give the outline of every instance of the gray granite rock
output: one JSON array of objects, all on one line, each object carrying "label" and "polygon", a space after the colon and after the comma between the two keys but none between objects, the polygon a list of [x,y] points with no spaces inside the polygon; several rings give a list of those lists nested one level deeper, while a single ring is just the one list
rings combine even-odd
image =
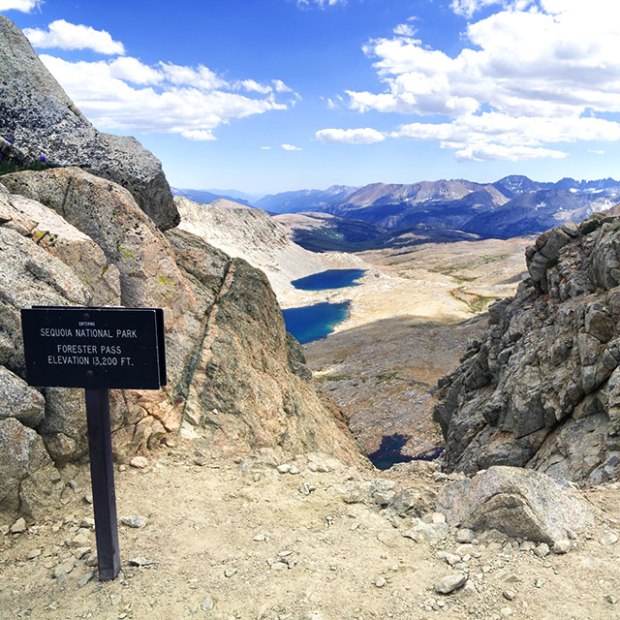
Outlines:
[{"label": "gray granite rock", "polygon": [[0,481],[0,513],[13,514],[20,510],[24,515],[35,518],[48,507],[57,505],[62,489],[61,479],[50,458],[39,435],[33,430],[23,425],[15,418],[0,419]]},{"label": "gray granite rock", "polygon": [[474,476],[445,484],[438,495],[437,508],[445,514],[449,524],[465,527],[477,531],[496,530],[514,538],[521,538],[544,543],[549,553],[549,546],[567,540],[569,532],[576,532],[593,523],[594,515],[590,505],[578,495],[560,486],[550,477],[537,471],[501,466],[495,466]]},{"label": "gray granite rock", "polygon": [[0,15],[0,135],[3,139],[0,144],[0,150],[5,160],[10,159],[19,167],[27,167],[45,160],[45,165],[62,166],[78,166],[96,175],[119,183],[133,194],[141,208],[162,230],[176,226],[180,219],[169,187],[159,161],[134,138],[115,136],[98,132],[77,108],[39,59],[25,36],[8,18]]},{"label": "gray granite rock", "polygon": [[467,574],[459,572],[454,572],[442,578],[435,584],[434,589],[436,593],[446,595],[452,594],[461,588],[467,583],[468,579]]},{"label": "gray granite rock", "polygon": [[561,227],[545,232],[526,253],[530,279],[521,283],[514,298],[497,303],[489,309],[489,326],[485,340],[466,354],[460,367],[439,382],[438,402],[433,417],[440,424],[447,443],[444,459],[445,469],[472,472],[494,465],[525,466],[545,472],[555,478],[594,484],[617,478],[620,473],[620,369],[620,296],[615,275],[620,265],[620,219],[599,216],[576,227]]},{"label": "gray granite rock", "polygon": [[45,409],[45,400],[39,391],[31,387],[19,377],[4,367],[0,365],[0,420],[12,417],[18,420],[23,424],[32,428],[37,426],[43,418]]}]

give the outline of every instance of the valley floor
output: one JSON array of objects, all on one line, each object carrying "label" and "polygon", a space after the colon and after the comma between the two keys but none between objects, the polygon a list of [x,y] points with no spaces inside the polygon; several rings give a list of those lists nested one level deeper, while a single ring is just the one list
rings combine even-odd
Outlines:
[{"label": "valley floor", "polygon": [[484,310],[493,301],[513,294],[525,271],[524,247],[532,241],[525,239],[512,239],[422,245],[400,250],[385,250],[362,253],[357,255],[370,267],[360,286],[334,291],[313,293],[317,299],[322,293],[330,301],[351,300],[351,312],[348,320],[337,326],[335,334],[305,346],[306,357],[322,392],[341,406],[362,451],[367,455],[377,450],[385,436],[400,435],[408,439],[401,453],[414,457],[440,445],[442,440],[438,427],[432,422],[433,392],[439,378],[455,369],[469,339],[480,339],[487,326]]},{"label": "valley floor", "polygon": [[[587,495],[598,511],[597,525],[579,534],[567,555],[538,555],[533,545],[487,533],[468,544],[456,542],[457,530],[444,528],[433,508],[435,493],[446,477],[428,463],[405,464],[381,475],[367,467],[348,467],[329,457],[314,455],[283,464],[266,453],[260,461],[215,461],[196,450],[196,443],[175,448],[145,469],[123,468],[117,475],[118,517],[137,516],[146,518],[139,528],[120,526],[122,569],[117,581],[98,583],[93,566],[95,547],[91,508],[82,498],[90,492],[86,468],[64,470],[73,481],[67,486],[64,509],[20,533],[0,536],[0,618],[134,620],[209,618],[216,620],[418,620],[442,619],[606,620],[620,617],[620,589],[618,527],[620,516],[620,489],[618,484],[588,491]],[[464,587],[451,594],[436,594],[434,587],[444,577],[459,574],[468,580]],[[410,536],[418,514],[437,539],[414,541]]]}]

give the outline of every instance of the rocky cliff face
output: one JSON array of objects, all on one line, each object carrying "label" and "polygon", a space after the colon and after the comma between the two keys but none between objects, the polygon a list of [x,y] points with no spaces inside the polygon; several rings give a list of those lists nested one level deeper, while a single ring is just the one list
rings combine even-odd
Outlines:
[{"label": "rocky cliff face", "polygon": [[[201,439],[201,448],[213,453],[249,454],[265,447],[282,456],[313,451],[336,453],[345,461],[358,458],[355,446],[337,412],[323,404],[315,392],[299,346],[287,336],[279,306],[264,274],[240,259],[230,257],[189,232],[178,230],[161,231],[162,221],[154,222],[148,193],[141,193],[143,204],[139,205],[131,190],[112,181],[123,162],[100,177],[77,167],[56,167],[41,171],[24,170],[0,176],[0,480],[0,517],[18,512],[34,517],[59,500],[65,486],[59,473],[66,464],[82,459],[88,451],[83,391],[53,388],[35,389],[26,385],[19,309],[40,305],[102,305],[164,308],[169,386],[159,391],[111,391],[114,454],[121,460],[169,442],[182,430]],[[26,104],[0,98],[3,111],[8,110],[26,141],[28,124],[33,122],[33,134],[43,133]],[[20,68],[28,82],[30,73],[42,70],[34,63]],[[67,138],[77,159],[83,154],[82,143],[73,143]],[[59,137],[58,150],[69,147]],[[50,157],[54,156],[55,143],[50,142]]]},{"label": "rocky cliff face", "polygon": [[579,225],[567,224],[544,233],[526,253],[530,278],[521,285],[514,299],[501,301],[491,307],[489,328],[484,342],[472,342],[460,367],[440,382],[440,402],[434,413],[447,441],[445,460],[447,469],[473,471],[495,465],[527,466],[557,477],[593,485],[617,477],[620,469],[620,219],[598,216]]},{"label": "rocky cliff face", "polygon": [[[355,448],[339,418],[320,401],[312,386],[299,349],[288,339],[277,301],[264,275],[241,259],[232,259],[187,231],[173,230],[164,237],[124,188],[75,168],[29,171],[0,176],[0,391],[0,475],[5,482],[0,493],[0,513],[19,509],[34,516],[46,502],[57,502],[60,478],[55,468],[83,457],[87,451],[84,405],[82,390],[49,389],[37,390],[26,385],[18,310],[35,305],[117,305],[165,308],[169,386],[160,391],[111,391],[114,449],[120,460],[170,441],[183,425],[202,437],[211,452],[245,454],[266,447],[286,454],[313,451],[338,452],[345,460],[355,458]],[[39,487],[31,492],[37,500],[28,500],[28,489],[37,479]]]},{"label": "rocky cliff face", "polygon": [[78,166],[96,175],[115,181],[130,191],[140,206],[153,220],[159,228],[165,229],[178,225],[179,219],[170,189],[159,161],[133,138],[116,136],[98,132],[71,101],[41,62],[23,33],[7,18],[0,15],[0,155],[3,163],[10,162],[18,168],[41,164],[59,166]]}]

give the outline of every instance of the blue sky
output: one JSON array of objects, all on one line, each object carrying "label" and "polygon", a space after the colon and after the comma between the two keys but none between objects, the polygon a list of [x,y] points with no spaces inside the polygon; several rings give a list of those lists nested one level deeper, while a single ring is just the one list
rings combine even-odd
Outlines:
[{"label": "blue sky", "polygon": [[25,32],[49,69],[98,130],[135,136],[160,158],[171,184],[180,188],[231,188],[258,194],[305,188],[324,188],[333,184],[362,185],[373,182],[410,183],[449,177],[491,182],[509,174],[525,174],[537,180],[556,180],[565,176],[580,178],[620,177],[620,4],[613,0],[316,0],[106,0],[0,0],[0,12],[15,21]]}]

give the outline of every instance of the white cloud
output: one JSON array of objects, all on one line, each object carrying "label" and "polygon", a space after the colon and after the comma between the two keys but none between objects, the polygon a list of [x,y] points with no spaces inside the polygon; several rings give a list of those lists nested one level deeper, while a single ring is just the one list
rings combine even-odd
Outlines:
[{"label": "white cloud", "polygon": [[525,117],[518,118],[496,113],[488,113],[478,116],[463,117],[450,123],[414,123],[402,126],[397,132],[392,133],[390,137],[440,141],[442,148],[454,149],[459,159],[503,159],[512,160],[542,158],[564,158],[566,153],[556,148],[546,148],[544,144],[561,144],[579,141],[620,140],[620,124],[595,118],[585,118],[575,119],[570,117],[553,119]]},{"label": "white cloud", "polygon": [[409,37],[413,37],[416,33],[416,29],[409,23],[404,23],[396,26],[393,30],[394,34],[398,36]]},{"label": "white cloud", "polygon": [[260,147],[260,150],[263,150],[267,151],[272,149],[272,147],[268,145],[264,145]]},{"label": "white cloud", "polygon": [[72,24],[62,19],[50,23],[47,30],[24,28],[24,33],[35,48],[54,48],[66,50],[79,50],[88,49],[103,54],[111,55],[124,54],[125,52],[123,44],[113,40],[108,32],[95,29],[89,26]]},{"label": "white cloud", "polygon": [[477,12],[484,7],[496,4],[505,4],[504,0],[452,0],[451,7],[454,12],[459,15],[470,18]]},{"label": "white cloud", "polygon": [[327,109],[332,110],[345,109],[348,107],[348,103],[341,94],[333,98],[331,97],[320,97],[325,102]]},{"label": "white cloud", "polygon": [[28,13],[37,8],[42,4],[42,0],[0,0],[0,11],[16,10],[23,12]]},{"label": "white cloud", "polygon": [[591,140],[608,141],[620,139],[620,124],[609,119],[620,113],[620,62],[617,52],[620,29],[616,4],[605,0],[459,0],[453,0],[452,9],[468,17],[482,8],[495,7],[491,15],[468,24],[463,49],[452,56],[404,33],[405,29],[397,25],[394,37],[371,40],[364,48],[385,87],[380,92],[346,90],[349,107],[361,113],[372,111],[409,115],[414,122],[392,133],[392,137],[439,140],[445,148],[453,148],[459,157],[501,159],[564,156],[555,144]]},{"label": "white cloud", "polygon": [[279,93],[294,93],[294,91],[281,80],[273,80],[272,83],[275,91]]},{"label": "white cloud", "polygon": [[41,55],[41,59],[74,101],[95,126],[113,131],[178,134],[190,140],[216,140],[215,129],[234,120],[271,111],[286,110],[295,101],[294,94],[278,96],[274,88],[256,89],[250,95],[239,92],[238,84],[228,82],[206,67],[187,67],[163,62],[153,66],[146,65],[136,58],[124,57],[93,62],[71,62],[49,55]]},{"label": "white cloud", "polygon": [[273,90],[271,86],[263,85],[252,79],[247,79],[235,83],[235,87],[250,92],[256,92],[262,94],[270,94]]},{"label": "white cloud", "polygon": [[156,84],[162,82],[164,77],[160,72],[155,69],[144,64],[135,58],[131,57],[118,57],[108,64],[110,71],[110,75],[115,78],[136,84]]},{"label": "white cloud", "polygon": [[456,14],[468,18],[472,18],[474,14],[486,7],[496,5],[500,5],[505,9],[515,11],[524,10],[536,4],[536,0],[452,0],[450,6]]},{"label": "white cloud", "polygon": [[283,144],[282,143],[281,148],[286,151],[301,151],[304,150],[300,147],[294,145],[288,144]]},{"label": "white cloud", "polygon": [[303,8],[315,6],[321,8],[330,7],[339,5],[343,5],[347,4],[347,0],[297,0],[297,5]]},{"label": "white cloud", "polygon": [[212,141],[217,140],[213,133],[209,130],[205,130],[197,129],[195,130],[189,129],[187,130],[183,130],[180,132],[182,136],[189,140],[198,141]]},{"label": "white cloud", "polygon": [[315,139],[324,142],[336,142],[352,144],[369,144],[383,141],[386,137],[380,132],[371,128],[347,129],[337,129],[331,128],[319,130],[315,134]]},{"label": "white cloud", "polygon": [[170,63],[159,62],[159,68],[166,80],[172,84],[189,86],[206,90],[216,89],[226,85],[226,81],[221,78],[208,68],[202,65],[195,67],[181,66]]}]

